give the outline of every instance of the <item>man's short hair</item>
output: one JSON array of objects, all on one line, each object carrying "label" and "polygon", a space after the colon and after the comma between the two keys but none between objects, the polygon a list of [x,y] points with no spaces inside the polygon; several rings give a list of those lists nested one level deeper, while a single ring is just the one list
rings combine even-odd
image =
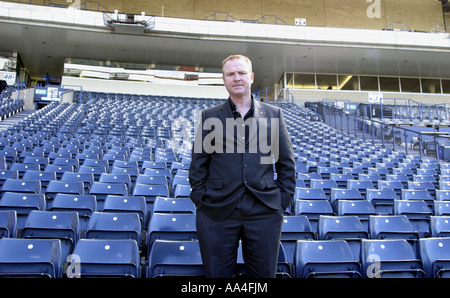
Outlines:
[{"label": "man's short hair", "polygon": [[243,55],[229,55],[224,61],[223,59],[222,66],[222,70],[226,62],[228,62],[230,60],[237,59],[241,59],[245,61],[249,66],[250,70],[250,73],[252,73],[252,64],[251,60],[247,57]]}]

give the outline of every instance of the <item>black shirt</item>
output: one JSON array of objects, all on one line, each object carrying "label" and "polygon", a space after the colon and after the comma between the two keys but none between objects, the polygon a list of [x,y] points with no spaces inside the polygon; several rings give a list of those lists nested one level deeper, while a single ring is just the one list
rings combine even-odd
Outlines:
[{"label": "black shirt", "polygon": [[[234,119],[241,117],[240,113],[236,110],[236,106],[231,99],[232,98],[228,98],[228,100],[230,104]],[[252,96],[251,105],[251,106],[249,110],[243,118],[245,120],[249,118],[249,117],[253,117],[254,107],[253,97]]]}]

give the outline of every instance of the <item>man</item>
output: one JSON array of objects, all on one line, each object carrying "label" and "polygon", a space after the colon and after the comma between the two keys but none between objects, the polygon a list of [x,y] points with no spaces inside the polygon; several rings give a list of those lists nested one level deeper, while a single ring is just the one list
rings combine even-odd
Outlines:
[{"label": "man", "polygon": [[[197,207],[197,232],[206,276],[216,278],[231,278],[235,269],[238,247],[241,240],[246,273],[248,277],[263,278],[275,278],[280,242],[282,221],[284,212],[291,202],[295,191],[295,166],[292,147],[281,110],[276,107],[256,101],[251,94],[251,88],[254,78],[251,61],[245,56],[233,55],[223,61],[223,82],[230,96],[226,102],[215,107],[202,111],[201,120],[195,138],[189,176],[191,187],[191,198]],[[278,179],[274,182],[274,167]]]}]

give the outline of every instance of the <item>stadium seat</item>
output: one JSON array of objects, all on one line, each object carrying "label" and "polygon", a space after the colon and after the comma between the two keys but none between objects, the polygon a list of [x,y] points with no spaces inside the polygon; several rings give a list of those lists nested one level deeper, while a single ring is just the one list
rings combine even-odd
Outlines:
[{"label": "stadium seat", "polygon": [[97,206],[99,210],[102,210],[104,202],[105,198],[106,200],[107,195],[112,195],[127,196],[129,192],[127,187],[125,183],[107,183],[95,181],[91,187],[89,193],[91,195],[95,195],[97,200]]},{"label": "stadium seat", "polygon": [[77,212],[79,216],[80,228],[80,233],[84,233],[86,229],[88,220],[93,212],[97,211],[97,205],[95,196],[91,195],[84,195],[62,194],[56,194],[52,206],[47,210],[52,211],[59,211],[66,212],[73,211]]},{"label": "stadium seat", "polygon": [[172,213],[153,213],[150,219],[149,226],[148,224],[147,242],[149,248],[153,242],[158,239],[169,240],[190,240],[197,239],[196,230],[196,217],[194,214]]},{"label": "stadium seat", "polygon": [[79,232],[79,222],[78,213],[74,212],[62,212],[40,211],[33,210],[29,214],[24,225],[21,235],[22,238],[34,238],[57,239],[61,241],[62,256],[64,260],[72,251],[76,242],[78,241],[80,233]]},{"label": "stadium seat", "polygon": [[153,213],[185,213],[196,214],[196,208],[194,204],[190,198],[178,198],[156,197],[153,206]]},{"label": "stadium seat", "polygon": [[423,268],[425,272],[425,277],[432,278],[450,278],[450,238],[421,238],[420,241],[420,258],[423,264]]},{"label": "stadium seat", "polygon": [[66,182],[73,181],[78,181],[83,183],[84,187],[84,193],[88,195],[90,188],[92,185],[94,181],[94,175],[91,173],[84,173],[68,172],[64,172],[61,177],[59,181],[68,181]]},{"label": "stadium seat", "polygon": [[18,179],[19,177],[18,171],[16,170],[1,170],[0,173],[0,186],[2,186],[3,185],[5,180],[8,179]]},{"label": "stadium seat", "polygon": [[134,196],[141,196],[145,197],[147,205],[147,212],[151,212],[153,208],[153,204],[155,199],[160,196],[163,197],[170,197],[169,189],[167,185],[150,185],[146,184],[136,183],[132,192],[133,197]]},{"label": "stadium seat", "polygon": [[297,200],[327,200],[327,197],[324,190],[321,188],[304,188],[296,187],[295,192],[295,197],[293,197]]},{"label": "stadium seat", "polygon": [[393,214],[393,208],[394,200],[402,198],[397,195],[393,189],[367,189],[366,195],[366,199],[371,202],[375,209],[375,212],[380,215],[385,214]]},{"label": "stadium seat", "polygon": [[173,197],[176,198],[190,198],[191,189],[190,185],[177,184],[174,189],[173,192]]},{"label": "stadium seat", "polygon": [[132,188],[132,180],[130,175],[128,174],[107,173],[106,173],[102,173],[99,178],[98,182],[103,183],[118,183],[125,184],[127,187],[128,192],[127,195],[129,195]]},{"label": "stadium seat", "polygon": [[203,263],[201,257],[198,241],[192,240],[187,241],[177,240],[160,240],[158,239],[153,242],[149,252],[147,278],[168,277],[204,277]]},{"label": "stadium seat", "polygon": [[142,229],[144,226],[147,222],[147,214],[145,198],[137,196],[133,197],[134,196],[126,196],[108,195],[105,199],[102,212],[113,212],[136,213],[139,217],[142,224]]},{"label": "stadium seat", "polygon": [[135,240],[140,246],[142,243],[142,228],[141,221],[137,213],[99,212],[92,213],[87,226],[86,233],[86,239],[128,239]]},{"label": "stadium seat", "polygon": [[133,278],[141,278],[141,266],[138,245],[135,240],[88,239],[80,239],[76,245],[69,261],[66,273],[67,277],[95,277],[99,278],[110,277]]},{"label": "stadium seat", "polygon": [[6,179],[3,184],[2,186],[1,193],[10,192],[28,193],[37,194],[41,193],[41,182],[38,180],[32,180],[12,179]]},{"label": "stadium seat", "polygon": [[434,201],[434,199],[428,190],[424,189],[403,189],[401,195],[401,199],[404,200],[420,200],[426,202],[430,209],[431,211]]},{"label": "stadium seat", "polygon": [[4,192],[0,201],[0,210],[15,210],[17,215],[17,226],[16,228],[18,231],[22,230],[28,215],[32,210],[40,210],[42,211],[46,209],[46,202],[44,194],[23,193],[13,192]]},{"label": "stadium seat", "polygon": [[350,248],[355,258],[359,257],[360,247],[360,239],[367,239],[369,235],[367,231],[359,219],[355,216],[326,216],[322,215],[319,217],[318,232],[318,240],[330,240],[341,239],[346,241]]},{"label": "stadium seat", "polygon": [[45,193],[46,189],[48,185],[51,180],[56,180],[56,173],[54,172],[48,172],[31,170],[27,170],[23,175],[22,179],[25,180],[39,180],[41,183],[41,192]]},{"label": "stadium seat", "polygon": [[62,278],[62,273],[61,244],[59,239],[31,239],[9,238],[2,238],[0,241],[0,277],[29,277],[52,278]]},{"label": "stadium seat", "polygon": [[419,237],[430,237],[430,217],[433,213],[425,202],[421,200],[410,201],[400,200],[394,200],[394,215],[406,215],[413,227],[414,231],[418,232]]},{"label": "stadium seat", "polygon": [[66,194],[83,195],[84,193],[84,186],[83,182],[77,181],[65,181],[53,180],[49,182],[45,192],[45,194],[47,201],[48,206],[52,207],[51,206],[56,195],[62,193],[62,194]]},{"label": "stadium seat", "polygon": [[430,221],[431,237],[450,237],[450,216],[430,216]]},{"label": "stadium seat", "polygon": [[318,232],[318,221],[320,215],[334,215],[332,207],[328,200],[295,200],[295,215],[304,215],[309,219],[313,232]]},{"label": "stadium seat", "polygon": [[378,239],[362,239],[361,258],[363,277],[374,278],[416,278],[425,277],[421,260],[416,257],[416,253],[405,239],[386,239],[382,240]]},{"label": "stadium seat", "polygon": [[433,209],[433,213],[435,216],[450,215],[450,202],[448,201],[434,201]]},{"label": "stadium seat", "polygon": [[360,266],[358,261],[354,257],[346,241],[342,240],[329,241],[325,240],[318,240],[314,241],[306,240],[298,240],[296,244],[295,261],[295,274],[296,278],[332,277],[337,277],[342,278],[346,277],[357,278],[361,277]]},{"label": "stadium seat", "polygon": [[0,239],[3,238],[16,238],[17,232],[16,225],[17,227],[17,212],[14,210],[0,210]]},{"label": "stadium seat", "polygon": [[331,191],[330,198],[330,202],[333,208],[336,209],[339,200],[363,200],[363,198],[361,195],[360,191],[357,189],[352,189],[333,188]]},{"label": "stadium seat", "polygon": [[363,225],[364,228],[368,233],[369,229],[368,225],[370,215],[376,215],[375,210],[373,206],[369,201],[365,200],[339,200],[337,206],[337,210],[336,215],[341,216],[357,216]]},{"label": "stadium seat", "polygon": [[293,264],[294,260],[294,256],[296,243],[297,240],[316,240],[316,233],[313,232],[311,225],[307,217],[303,215],[304,216],[284,216],[283,221],[282,227],[281,242],[283,245],[285,252],[287,261]]}]

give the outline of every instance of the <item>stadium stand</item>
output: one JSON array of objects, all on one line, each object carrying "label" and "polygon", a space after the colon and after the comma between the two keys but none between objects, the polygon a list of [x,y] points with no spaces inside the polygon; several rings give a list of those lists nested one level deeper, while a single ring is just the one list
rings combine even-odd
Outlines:
[{"label": "stadium stand", "polygon": [[[186,148],[172,135],[171,122],[181,116],[194,123],[194,112],[217,104],[222,100],[92,93],[91,99],[84,103],[51,103],[1,132],[1,145],[0,254],[0,276],[92,277],[101,276],[144,278],[204,275],[195,230],[195,207],[189,198],[190,188],[187,177],[190,160],[190,148]],[[288,103],[271,103],[282,108],[293,145],[297,168],[297,189],[290,208],[285,212],[277,277],[305,278],[322,277],[447,277],[450,250],[441,248],[448,246],[450,205],[445,182],[450,181],[447,163],[431,158],[404,154],[379,147],[337,130],[307,115],[314,112]],[[34,263],[30,253],[40,254],[42,263]],[[246,273],[241,265],[237,264],[236,277]],[[194,131],[193,127],[189,132],[188,144],[193,142]],[[119,252],[123,257],[116,259]]]}]

